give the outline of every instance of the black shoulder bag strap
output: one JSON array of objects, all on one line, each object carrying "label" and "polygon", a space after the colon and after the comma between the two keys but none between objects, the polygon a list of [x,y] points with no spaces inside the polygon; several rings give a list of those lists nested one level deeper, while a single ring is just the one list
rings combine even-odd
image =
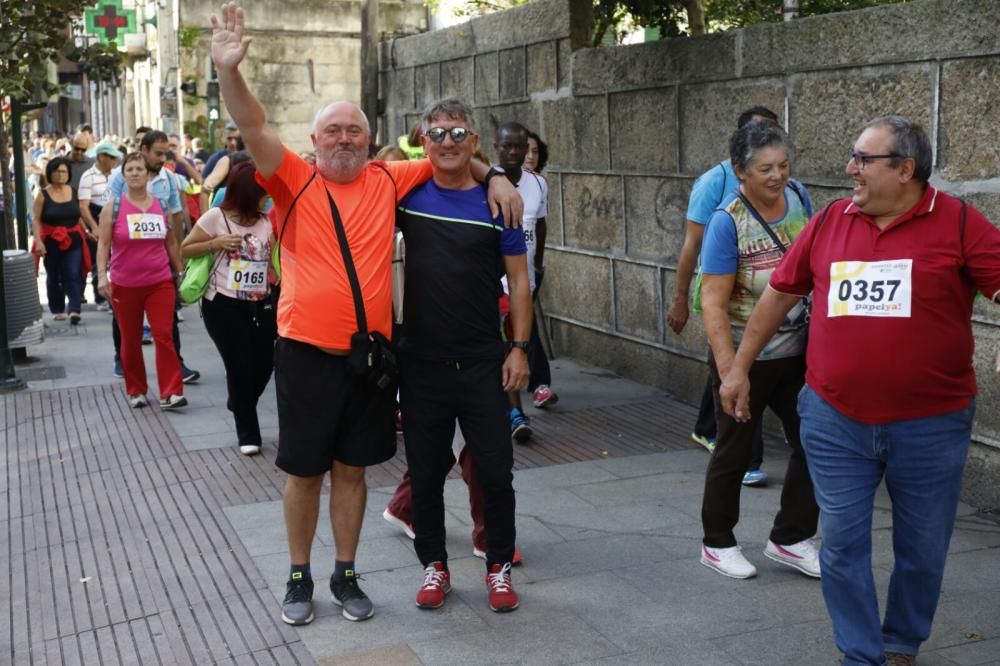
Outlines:
[{"label": "black shoulder bag strap", "polygon": [[[218,267],[226,253],[226,250],[219,250],[213,262],[213,266],[209,274],[210,281],[214,276]],[[232,230],[226,213],[220,208],[218,210],[222,215],[228,231],[232,235]]]},{"label": "black shoulder bag strap", "polygon": [[327,189],[327,194],[334,226],[340,247],[344,265],[353,296],[357,321],[358,332],[367,336],[368,332],[363,298],[358,277],[349,246],[344,226],[337,205]]},{"label": "black shoulder bag strap", "polygon": [[[743,193],[737,190],[736,194],[753,217],[763,227],[767,234],[782,253],[788,252],[788,249],[771,227],[757,211]],[[816,224],[817,229],[823,225],[823,222],[836,201],[833,201],[824,208]],[[802,207],[805,208],[805,201],[797,188],[793,186],[792,190],[799,195],[799,200],[802,201]]]},{"label": "black shoulder bag strap", "polygon": [[787,253],[787,248],[770,226],[762,217],[748,199],[744,196],[742,192],[737,191],[737,195],[754,218],[764,229],[779,249],[782,254]]},{"label": "black shoulder bag strap", "polygon": [[334,226],[340,247],[345,269],[352,291],[358,328],[358,332],[351,336],[351,345],[350,354],[347,360],[347,367],[357,373],[365,376],[369,384],[394,394],[398,369],[395,356],[390,349],[389,340],[378,331],[369,332],[359,280],[350,250],[346,233],[338,208],[332,196],[327,189],[327,194]]},{"label": "black shoulder bag strap", "polygon": [[961,206],[960,229],[959,235],[960,243],[960,254],[962,262],[960,270],[960,273],[971,281],[972,278],[965,261],[965,252],[964,243],[967,220],[967,204],[965,200],[961,200]]}]

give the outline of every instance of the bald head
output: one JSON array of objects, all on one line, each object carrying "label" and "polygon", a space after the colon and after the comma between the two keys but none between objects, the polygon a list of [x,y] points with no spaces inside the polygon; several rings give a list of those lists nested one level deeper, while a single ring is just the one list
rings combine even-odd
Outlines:
[{"label": "bald head", "polygon": [[348,125],[352,124],[360,126],[370,136],[370,125],[362,110],[355,104],[345,101],[337,101],[320,108],[315,114],[311,130],[312,135],[316,135],[319,129],[332,123],[340,125]]},{"label": "bald head", "polygon": [[82,132],[78,132],[73,138],[71,145],[71,152],[70,156],[73,161],[78,162],[84,161],[86,157],[86,152],[90,146],[90,137],[86,134]]},{"label": "bald head", "polygon": [[348,183],[358,177],[367,163],[370,138],[370,127],[365,116],[357,106],[348,102],[335,102],[324,107],[316,114],[313,125],[312,136],[316,157],[316,166],[323,177],[335,183]]}]

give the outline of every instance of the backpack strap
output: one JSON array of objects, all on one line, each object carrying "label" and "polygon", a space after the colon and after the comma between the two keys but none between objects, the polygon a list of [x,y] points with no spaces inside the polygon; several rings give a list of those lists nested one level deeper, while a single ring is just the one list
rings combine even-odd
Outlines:
[{"label": "backpack strap", "polygon": [[804,190],[797,181],[790,179],[786,183],[797,195],[801,204],[806,211],[808,216],[811,217],[813,213],[811,202],[807,201]]},{"label": "backpack strap", "polygon": [[300,190],[293,200],[286,213],[284,221],[279,235],[277,247],[278,257],[278,261],[279,271],[281,262],[280,257],[282,241],[289,222],[291,213],[294,209],[299,199],[316,177],[317,171],[314,169],[310,177],[305,184]]},{"label": "backpack strap", "polygon": [[389,178],[393,185],[394,191],[394,205],[398,204],[398,190],[395,181],[393,177],[389,171],[382,162],[378,161],[372,161],[371,164],[382,170]]}]

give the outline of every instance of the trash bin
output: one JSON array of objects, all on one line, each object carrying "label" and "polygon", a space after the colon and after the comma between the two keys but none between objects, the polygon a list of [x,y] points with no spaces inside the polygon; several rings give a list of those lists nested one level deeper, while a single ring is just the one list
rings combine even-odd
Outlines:
[{"label": "trash bin", "polygon": [[23,349],[30,345],[40,344],[44,339],[44,324],[32,254],[24,250],[4,250],[3,254],[8,345],[11,350]]}]

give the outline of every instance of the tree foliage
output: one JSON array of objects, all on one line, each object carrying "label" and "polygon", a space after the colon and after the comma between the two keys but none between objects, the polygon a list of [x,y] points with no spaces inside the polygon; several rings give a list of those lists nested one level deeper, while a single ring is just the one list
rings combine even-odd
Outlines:
[{"label": "tree foliage", "polygon": [[57,92],[57,87],[48,81],[45,75],[47,63],[58,61],[59,55],[73,45],[69,30],[72,20],[81,16],[84,9],[93,3],[89,0],[0,0],[0,68],[0,94],[27,100],[47,97]]},{"label": "tree foliage", "polygon": [[116,44],[112,43],[97,43],[91,44],[84,48],[69,44],[63,49],[63,54],[68,60],[77,62],[81,65],[89,80],[117,85],[119,81],[119,74],[123,66],[124,59]]},{"label": "tree foliage", "polygon": [[[625,32],[619,29],[628,20],[632,28],[658,28],[662,37],[674,37],[701,33],[782,20],[782,0],[594,0],[594,23],[593,46],[602,45],[608,35],[615,35],[615,41],[620,41]],[[800,0],[800,17],[865,8],[877,5],[904,2],[908,0]],[[464,16],[474,16],[524,4],[530,0],[467,0],[455,13]],[[424,0],[430,4],[436,4],[437,0]]]},{"label": "tree foliage", "polygon": [[[776,22],[782,20],[782,0],[708,0],[707,7],[708,20],[713,29],[724,29],[732,27],[742,27],[764,22]],[[800,0],[799,16],[804,17],[860,9],[879,5],[903,2],[908,0]]]}]

